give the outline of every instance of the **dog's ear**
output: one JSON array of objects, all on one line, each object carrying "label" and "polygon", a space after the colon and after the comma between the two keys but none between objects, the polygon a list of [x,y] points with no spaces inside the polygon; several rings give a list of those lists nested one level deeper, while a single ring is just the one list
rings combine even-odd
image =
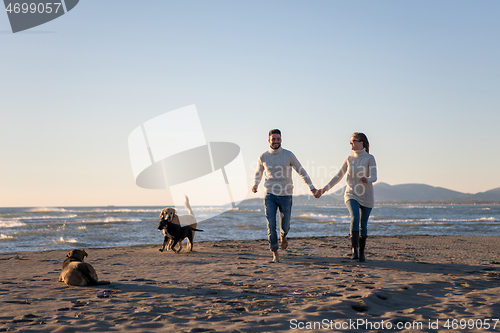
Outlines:
[{"label": "dog's ear", "polygon": [[74,252],[74,250],[72,250],[66,254],[66,258],[67,256],[68,258],[72,256]]},{"label": "dog's ear", "polygon": [[83,250],[81,250],[83,254],[83,257],[87,257],[88,255],[85,250],[81,249]]}]

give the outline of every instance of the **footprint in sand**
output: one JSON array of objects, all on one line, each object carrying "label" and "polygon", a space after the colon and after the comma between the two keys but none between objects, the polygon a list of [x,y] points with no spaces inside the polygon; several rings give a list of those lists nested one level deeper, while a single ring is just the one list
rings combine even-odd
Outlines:
[{"label": "footprint in sand", "polygon": [[384,293],[375,293],[374,295],[378,298],[382,300],[387,300],[389,297],[390,296]]},{"label": "footprint in sand", "polygon": [[368,311],[369,307],[363,302],[358,302],[360,303],[355,303],[351,305],[351,308],[357,312],[364,312]]}]

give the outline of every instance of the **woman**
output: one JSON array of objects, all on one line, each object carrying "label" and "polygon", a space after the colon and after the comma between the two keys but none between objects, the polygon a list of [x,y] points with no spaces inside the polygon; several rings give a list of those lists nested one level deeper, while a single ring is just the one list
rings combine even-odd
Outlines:
[{"label": "woman", "polygon": [[377,180],[377,171],[375,159],[369,152],[369,143],[365,134],[356,132],[351,137],[350,144],[353,154],[345,159],[340,170],[323,189],[318,190],[316,197],[318,198],[324,193],[336,185],[343,177],[346,173],[347,186],[345,192],[345,201],[351,217],[350,233],[352,248],[352,259],[357,259],[361,262],[365,262],[365,256],[364,252],[366,243],[367,233],[367,224],[369,216],[374,205],[374,199],[372,183]]}]

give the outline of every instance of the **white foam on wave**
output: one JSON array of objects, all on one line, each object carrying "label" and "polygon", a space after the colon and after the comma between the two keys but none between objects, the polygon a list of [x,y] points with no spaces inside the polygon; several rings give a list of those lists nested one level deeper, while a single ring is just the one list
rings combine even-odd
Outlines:
[{"label": "white foam on wave", "polygon": [[496,222],[500,221],[498,220],[494,217],[481,217],[479,220],[479,221],[484,222],[484,221],[491,222]]},{"label": "white foam on wave", "polygon": [[435,219],[431,218],[425,219],[390,219],[384,218],[380,219],[374,218],[375,219],[370,218],[369,222],[380,223],[401,223],[424,224],[435,224],[458,223],[466,223],[489,222],[500,222],[500,220],[493,217],[484,217],[477,219]]},{"label": "white foam on wave", "polygon": [[12,228],[17,227],[24,226],[27,224],[15,219],[17,220],[0,220],[0,228]]},{"label": "white foam on wave", "polygon": [[252,209],[236,207],[237,208],[232,208],[229,210],[227,211],[232,212],[238,212],[242,213],[249,212],[260,212],[263,210],[259,209]]},{"label": "white foam on wave", "polygon": [[402,206],[397,206],[393,208],[411,209],[419,208],[419,209],[423,208],[428,209],[444,209],[452,207],[452,206],[434,205],[406,205]]},{"label": "white foam on wave", "polygon": [[306,220],[323,221],[332,222],[336,222],[338,217],[332,215],[328,215],[317,213],[305,213],[307,214],[303,214],[299,215],[299,217]]},{"label": "white foam on wave", "polygon": [[0,240],[3,240],[14,239],[14,237],[9,235],[1,234],[0,235]]},{"label": "white foam on wave", "polygon": [[205,212],[203,211],[210,212],[214,212],[212,211],[220,212],[222,213],[226,211],[224,208],[216,206],[194,206],[191,208],[197,212]]},{"label": "white foam on wave", "polygon": [[327,204],[325,205],[317,205],[314,207],[319,208],[346,208],[346,206],[342,204],[343,205],[339,204]]},{"label": "white foam on wave", "polygon": [[63,208],[51,207],[38,207],[34,208],[31,208],[27,210],[28,212],[41,213],[60,212],[66,212],[67,210]]},{"label": "white foam on wave", "polygon": [[430,224],[435,222],[435,220],[430,218],[426,219],[390,219],[385,218],[379,219],[372,219],[371,216],[368,222],[381,223],[403,223],[422,224]]},{"label": "white foam on wave", "polygon": [[60,240],[55,240],[52,242],[60,244],[63,243],[78,243],[78,241],[77,240],[73,238],[65,239],[62,236],[58,239]]},{"label": "white foam on wave", "polygon": [[35,220],[50,219],[55,220],[68,219],[72,219],[77,217],[77,215],[75,214],[67,214],[69,215],[55,216],[46,215],[40,216],[30,217],[26,217],[20,218],[23,220]]},{"label": "white foam on wave", "polygon": [[142,209],[124,208],[97,208],[93,209],[90,209],[74,210],[71,212],[84,213],[158,213],[162,210],[160,209],[148,209],[140,208]]},{"label": "white foam on wave", "polygon": [[482,218],[474,219],[436,219],[436,221],[444,222],[448,222],[467,223],[488,222],[500,222],[500,220],[494,217],[480,217]]},{"label": "white foam on wave", "polygon": [[86,223],[110,223],[129,222],[139,222],[143,220],[139,219],[128,218],[118,217],[105,217],[107,218],[102,218],[86,219],[83,221],[81,222]]}]

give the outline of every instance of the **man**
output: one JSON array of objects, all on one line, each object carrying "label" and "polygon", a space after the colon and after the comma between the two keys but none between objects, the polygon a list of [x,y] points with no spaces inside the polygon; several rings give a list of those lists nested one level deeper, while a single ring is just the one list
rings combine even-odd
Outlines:
[{"label": "man", "polygon": [[265,179],[264,186],[266,190],[266,195],[264,203],[267,222],[268,239],[273,256],[272,262],[279,262],[278,249],[278,242],[276,228],[276,215],[278,208],[280,212],[280,225],[281,247],[284,251],[288,245],[286,237],[290,227],[290,223],[293,191],[292,174],[292,168],[299,174],[302,179],[309,187],[312,193],[316,195],[317,191],[313,185],[309,176],[293,153],[281,147],[281,131],[278,129],[274,129],[269,132],[269,137],[270,149],[259,156],[258,166],[255,176],[254,185],[251,192],[256,193],[260,182],[265,171]]}]

